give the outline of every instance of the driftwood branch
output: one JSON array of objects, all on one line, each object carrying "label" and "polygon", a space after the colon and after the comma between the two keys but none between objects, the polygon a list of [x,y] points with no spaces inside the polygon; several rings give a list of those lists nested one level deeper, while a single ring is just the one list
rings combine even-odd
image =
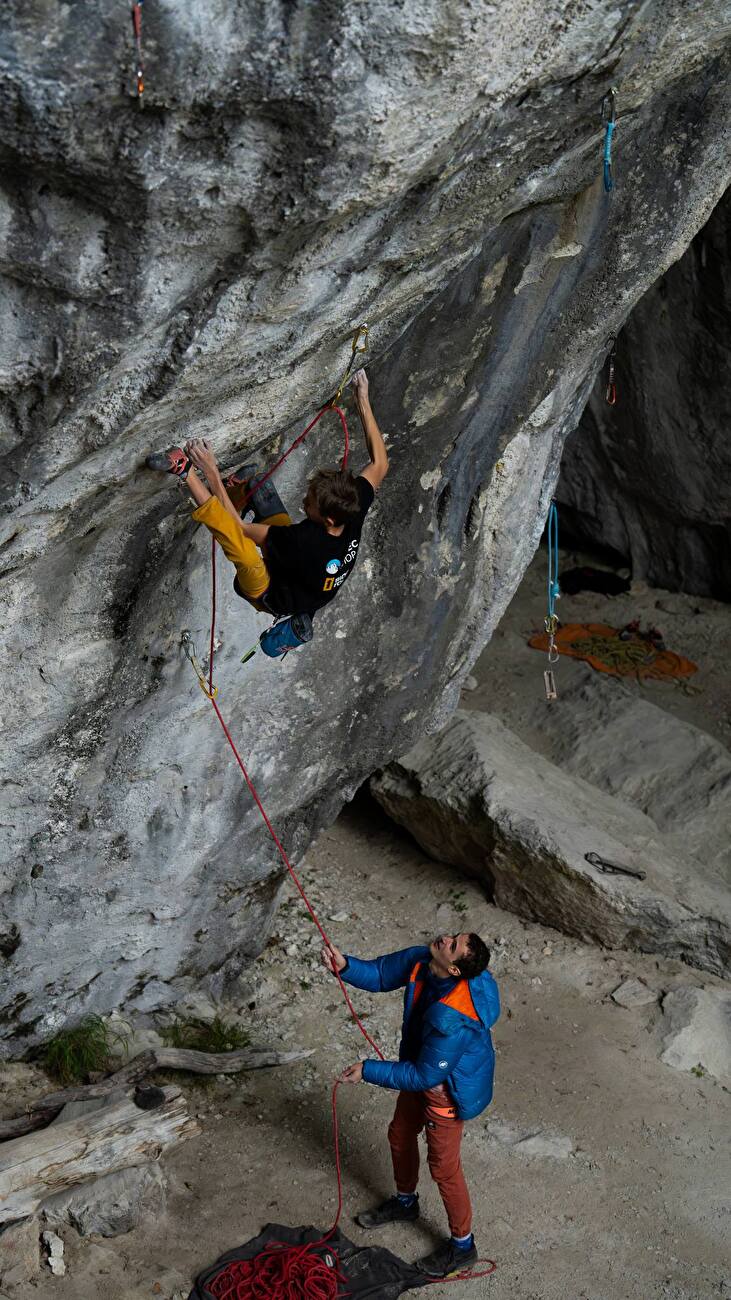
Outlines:
[{"label": "driftwood branch", "polygon": [[158,1158],[164,1149],[199,1133],[199,1125],[187,1112],[186,1100],[177,1088],[167,1087],[162,1090],[164,1101],[153,1110],[142,1110],[128,1098],[88,1114],[5,1143],[0,1149],[0,1224],[31,1215],[49,1196],[117,1170],[138,1166]]},{"label": "driftwood branch", "polygon": [[94,1084],[72,1087],[44,1096],[33,1103],[26,1114],[10,1120],[0,1121],[0,1143],[45,1128],[68,1102],[101,1098],[120,1088],[132,1088],[155,1070],[180,1070],[203,1074],[236,1073],[248,1070],[281,1066],[312,1055],[312,1049],[287,1052],[243,1050],[217,1054],[207,1053],[192,1050],[160,1047],[141,1053],[114,1074]]}]

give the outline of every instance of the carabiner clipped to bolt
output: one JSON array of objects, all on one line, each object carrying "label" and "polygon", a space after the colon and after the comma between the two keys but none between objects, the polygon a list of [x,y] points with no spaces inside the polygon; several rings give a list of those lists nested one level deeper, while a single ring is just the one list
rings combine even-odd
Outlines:
[{"label": "carabiner clipped to bolt", "polygon": [[544,625],[549,638],[548,655],[548,660],[549,664],[553,664],[559,661],[559,653],[555,643],[555,638],[559,623],[558,617],[554,614],[544,619]]},{"label": "carabiner clipped to bolt", "polygon": [[[368,346],[369,327],[365,321],[357,327],[353,337],[351,356],[335,395],[330,405],[334,407],[340,400],[344,389],[351,374],[358,355],[367,352]],[[363,342],[359,342],[363,335]]]},{"label": "carabiner clipped to bolt", "polygon": [[218,687],[214,686],[212,690],[200,665],[197,654],[195,643],[190,632],[186,630],[182,633],[181,640],[181,645],[184,652],[195,672],[200,686],[203,691],[209,699],[214,699],[218,693]]}]

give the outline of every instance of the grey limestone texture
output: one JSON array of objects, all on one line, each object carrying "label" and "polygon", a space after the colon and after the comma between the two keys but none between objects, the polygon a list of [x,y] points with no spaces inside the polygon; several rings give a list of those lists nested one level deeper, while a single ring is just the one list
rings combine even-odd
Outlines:
[{"label": "grey limestone texture", "polygon": [[159,1163],[151,1163],[117,1171],[49,1198],[40,1208],[45,1222],[56,1228],[68,1224],[83,1236],[96,1234],[106,1237],[113,1237],[129,1232],[141,1223],[150,1221],[164,1211],[167,1185]]},{"label": "grey limestone texture", "polygon": [[631,978],[623,981],[612,993],[611,998],[616,1004],[626,1009],[631,1010],[654,1004],[658,1001],[658,994],[640,979],[636,978]]},{"label": "grey limestone texture", "polygon": [[656,282],[634,310],[617,340],[618,401],[613,406],[605,403],[606,369],[597,381],[576,432],[568,438],[557,492],[564,522],[576,538],[606,548],[630,562],[634,577],[670,589],[731,600],[731,365],[731,191],[727,193],[683,257]]},{"label": "grey limestone texture", "polygon": [[16,1221],[5,1226],[0,1233],[0,1285],[9,1289],[35,1279],[41,1271],[40,1244],[40,1223],[38,1217],[34,1215]]},{"label": "grey limestone texture", "polygon": [[661,1060],[677,1069],[710,1074],[726,1084],[731,1083],[731,998],[725,990],[714,988],[680,987],[667,994],[662,1003],[663,1018],[659,1028],[661,1037]]},{"label": "grey limestone texture", "polygon": [[[673,850],[648,815],[577,776],[570,775],[525,744],[494,717],[485,713],[457,711],[439,736],[426,739],[371,780],[371,789],[388,814],[404,826],[431,857],[456,865],[484,881],[490,898],[499,906],[582,938],[674,957],[723,977],[731,971],[731,895],[716,870]],[[646,873],[646,879],[603,873],[586,861],[587,852]]]},{"label": "grey limestone texture", "polygon": [[530,721],[531,741],[567,774],[578,776],[648,815],[673,851],[687,858],[689,873],[699,861],[705,870],[716,874],[719,884],[731,890],[731,754],[726,746],[703,731],[640,696],[625,683],[585,668],[578,671],[575,681],[561,688],[560,711],[533,709]]},{"label": "grey limestone texture", "polygon": [[[448,718],[462,682],[512,596],[542,532],[565,437],[576,424],[604,357],[605,344],[654,281],[681,256],[728,186],[728,12],[721,0],[447,2],[287,3],[144,6],[145,110],[130,95],[134,60],[127,9],[109,0],[54,6],[12,0],[5,8],[0,59],[0,312],[2,678],[11,685],[4,710],[0,868],[0,1055],[16,1055],[90,1010],[144,1012],[171,1006],[201,986],[214,998],[234,986],[268,937],[283,869],[179,646],[184,628],[204,647],[209,614],[209,543],[176,488],[140,468],[148,451],[193,434],[209,437],[226,465],[257,455],[267,464],[334,390],[355,324],[370,322],[373,403],[388,438],[393,467],[368,523],[359,568],[334,607],[317,620],[315,642],[280,665],[239,660],[264,625],[219,572],[217,631],[219,702],[286,848],[297,858],[367,774]],[[341,454],[334,419],[293,457],[277,482],[286,501],[299,501],[308,470]],[[620,89],[615,192],[602,191],[600,101],[612,83]],[[692,944],[679,915],[677,944]]]}]

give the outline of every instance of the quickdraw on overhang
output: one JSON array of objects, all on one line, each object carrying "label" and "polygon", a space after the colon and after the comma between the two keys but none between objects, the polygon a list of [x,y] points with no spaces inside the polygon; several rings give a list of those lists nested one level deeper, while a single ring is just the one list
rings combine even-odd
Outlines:
[{"label": "quickdraw on overhang", "polygon": [[136,52],[136,93],[140,110],[143,106],[144,82],[144,70],[142,48],[142,6],[145,0],[135,0],[131,8],[131,14]]},{"label": "quickdraw on overhang", "polygon": [[556,602],[560,595],[558,576],[558,513],[556,504],[552,501],[549,509],[547,527],[548,560],[547,613],[544,624],[549,639],[548,650],[548,667],[544,673],[544,681],[546,698],[549,702],[557,699],[557,690],[552,666],[558,661],[559,655],[555,642],[555,636],[559,626],[559,621],[556,611]]},{"label": "quickdraw on overhang", "polygon": [[606,192],[613,191],[614,185],[612,158],[612,147],[613,137],[617,124],[616,105],[617,93],[616,88],[612,87],[607,92],[602,100],[601,111],[602,120],[605,124],[605,132],[603,152],[603,174],[604,188]]},{"label": "quickdraw on overhang", "polygon": [[607,360],[607,380],[605,390],[605,401],[610,405],[616,404],[617,396],[616,373],[616,345],[617,341],[615,336],[610,336],[607,342],[607,346],[609,350]]}]

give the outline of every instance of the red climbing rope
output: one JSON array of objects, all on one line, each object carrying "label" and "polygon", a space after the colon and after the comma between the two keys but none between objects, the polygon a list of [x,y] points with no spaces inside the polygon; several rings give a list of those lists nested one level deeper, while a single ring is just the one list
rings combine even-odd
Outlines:
[{"label": "red climbing rope", "polygon": [[[210,701],[246,782],[247,786],[287,870],[306,906],[315,925],[327,947],[332,947],[329,938],[311,904],[280,840],[265,810],[261,800],[237,749],[227,725],[222,715],[216,699],[209,694]],[[382,1061],[385,1059],[378,1046],[370,1036],[356,1012],[340,974],[335,972],[342,993],[351,1015],[364,1037]]]},{"label": "red climbing rope", "polygon": [[341,464],[343,471],[347,466],[350,446],[349,433],[344,412],[340,407],[334,404],[328,404],[322,408],[308,425],[270,469],[262,477],[257,477],[255,485],[246,495],[241,507],[242,511],[258,487],[268,480],[285,461],[289,456],[304,440],[328,411],[333,411],[339,416],[343,431],[344,439],[344,452]]},{"label": "red climbing rope", "polygon": [[[271,1242],[251,1260],[230,1261],[207,1286],[216,1300],[301,1300],[337,1300],[344,1278],[339,1269],[336,1251],[332,1249],[332,1265],[318,1253],[318,1248],[325,1246],[336,1231],[341,1217],[343,1198],[337,1110],[337,1089],[341,1081],[337,1078],[333,1087],[331,1100],[334,1150],[338,1195],[337,1211],[332,1226],[320,1240],[299,1246]],[[212,605],[208,686],[207,695],[257,808],[287,870],[327,948],[331,950],[332,945],[271,822],[228,728],[215,697],[213,677],[215,640],[216,590],[215,539],[212,539]],[[266,481],[304,439],[328,410],[335,410],[340,418],[344,434],[344,452],[341,468],[346,468],[349,452],[349,437],[344,412],[334,404],[323,407],[267,474],[257,480],[257,486]],[[367,1031],[355,1009],[339,971],[334,970],[343,998],[354,1021],[364,1038],[381,1060],[386,1059],[377,1044]],[[491,1266],[485,1271],[459,1273],[448,1279],[432,1279],[436,1281],[457,1281],[488,1276],[495,1271],[496,1263],[485,1260]]]}]

